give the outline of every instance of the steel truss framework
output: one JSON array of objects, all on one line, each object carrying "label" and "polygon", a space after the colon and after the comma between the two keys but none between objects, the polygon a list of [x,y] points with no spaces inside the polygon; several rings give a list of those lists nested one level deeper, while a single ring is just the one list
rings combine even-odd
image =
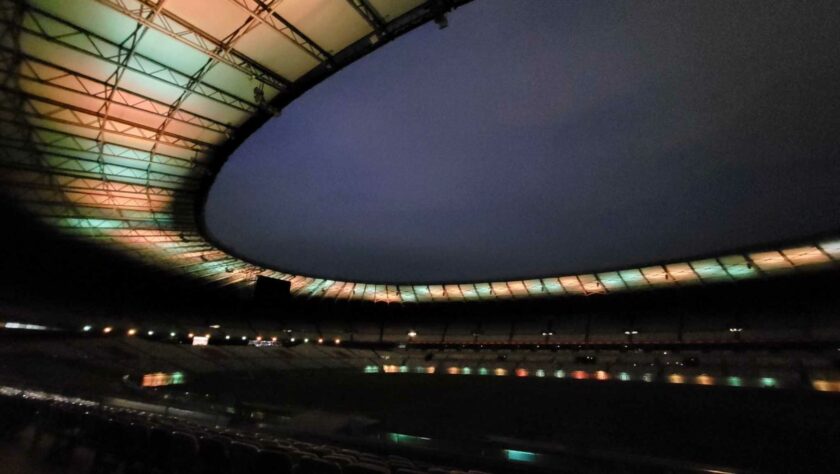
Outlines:
[{"label": "steel truss framework", "polygon": [[256,266],[223,251],[203,237],[200,206],[207,184],[233,147],[290,101],[334,71],[420,24],[436,19],[467,0],[78,0],[72,2],[0,0],[0,184],[4,193],[64,234],[114,248],[164,270],[180,273],[210,286],[248,289],[259,274],[291,281],[293,293],[299,297],[403,303],[510,299],[565,295],[586,295],[737,280],[835,265],[840,255],[839,239],[825,239],[796,246],[622,270],[515,281],[427,285],[395,285],[337,281],[285,273]]}]

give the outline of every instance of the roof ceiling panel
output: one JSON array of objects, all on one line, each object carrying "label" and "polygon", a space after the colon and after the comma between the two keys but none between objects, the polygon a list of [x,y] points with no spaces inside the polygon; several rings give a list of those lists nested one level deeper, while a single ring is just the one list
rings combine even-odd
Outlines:
[{"label": "roof ceiling panel", "polygon": [[231,0],[166,0],[164,4],[165,11],[180,19],[187,21],[192,25],[207,33],[218,40],[222,40],[242,26],[249,17],[248,13],[238,6]]},{"label": "roof ceiling panel", "polygon": [[[260,86],[260,82],[244,74],[240,71],[226,64],[216,63],[206,74],[203,78],[203,82],[214,86],[246,101],[256,102],[254,88]],[[277,95],[278,90],[269,86],[263,86],[263,93],[266,101],[269,101]]]},{"label": "roof ceiling panel", "polygon": [[369,24],[354,9],[349,2],[328,0],[287,0],[278,5],[275,11],[286,20],[294,25],[308,37],[328,52],[334,54],[373,31]]},{"label": "roof ceiling panel", "polygon": [[[327,58],[319,48],[333,55],[373,31],[370,23],[387,22],[409,12],[418,21],[430,21],[448,7],[445,1],[429,6],[422,0],[369,0],[378,17],[368,22],[349,2],[337,0],[265,0],[277,13],[270,15],[253,0],[165,0],[162,11],[155,13],[156,0],[76,0],[72,2],[33,0],[27,3],[0,0],[4,6],[23,9],[17,43],[4,34],[5,47],[20,47],[21,55],[6,55],[6,72],[18,71],[17,89],[1,91],[0,138],[4,151],[0,158],[5,193],[58,230],[119,249],[147,262],[216,285],[253,286],[255,274],[290,280],[296,296],[389,302],[476,301],[551,295],[607,293],[654,285],[700,283],[759,277],[795,267],[819,268],[840,258],[840,240],[823,240],[818,247],[810,245],[647,267],[522,281],[436,285],[396,285],[341,282],[262,269],[223,252],[200,235],[193,211],[201,176],[221,157],[214,155],[216,145],[223,145],[258,109],[254,88],[261,87],[267,102],[287,92],[282,82],[297,80],[324,61],[339,61],[339,57]],[[218,49],[227,40],[231,49]],[[9,29],[8,16],[0,28]],[[134,35],[140,40],[132,50]]]},{"label": "roof ceiling panel", "polygon": [[154,29],[148,29],[140,42],[136,45],[136,53],[156,62],[167,66],[187,76],[192,76],[207,63],[209,58],[206,54],[164,34]]},{"label": "roof ceiling panel", "polygon": [[131,35],[137,25],[135,21],[104,5],[92,0],[73,0],[72,8],[68,8],[66,2],[51,0],[29,0],[30,4],[35,8],[73,24],[85,30],[108,39],[119,44]]},{"label": "roof ceiling panel", "polygon": [[424,3],[424,0],[369,0],[370,4],[377,12],[383,20],[388,21],[392,20]]},{"label": "roof ceiling panel", "polygon": [[236,45],[237,50],[292,82],[319,64],[320,60],[315,56],[300,47],[294,42],[269,25],[261,24],[239,40]]}]

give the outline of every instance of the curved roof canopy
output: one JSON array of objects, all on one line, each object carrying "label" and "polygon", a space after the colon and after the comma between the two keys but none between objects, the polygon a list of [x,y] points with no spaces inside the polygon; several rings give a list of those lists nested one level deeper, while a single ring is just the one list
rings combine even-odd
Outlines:
[{"label": "curved roof canopy", "polygon": [[117,250],[162,269],[180,273],[210,285],[248,288],[259,274],[289,280],[297,296],[395,302],[483,300],[573,294],[597,294],[623,290],[754,278],[798,268],[826,266],[840,257],[840,240],[827,239],[781,249],[766,249],[706,259],[596,273],[516,281],[441,285],[396,285],[343,282],[289,274],[256,266],[229,254],[206,239],[196,216],[207,184],[234,147],[289,102],[338,69],[418,25],[434,19],[464,1],[405,0],[76,0],[72,2],[0,0],[0,54],[2,76],[0,130],[0,176],[3,191],[48,225],[65,234]]}]

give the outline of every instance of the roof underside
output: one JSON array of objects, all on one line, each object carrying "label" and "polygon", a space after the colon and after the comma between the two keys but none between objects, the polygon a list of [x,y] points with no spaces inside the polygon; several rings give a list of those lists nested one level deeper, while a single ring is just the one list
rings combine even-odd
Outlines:
[{"label": "roof underside", "polygon": [[254,284],[257,274],[291,281],[293,294],[303,297],[393,302],[429,302],[523,298],[577,294],[599,294],[629,290],[737,280],[835,264],[840,255],[840,239],[826,239],[784,249],[768,249],[699,260],[605,272],[516,281],[435,285],[393,285],[335,281],[290,274],[252,265],[220,249],[203,236],[199,214],[206,187],[232,149],[254,129],[311,86],[358,57],[465,1],[385,0],[76,0],[72,2],[0,0],[0,73],[2,104],[0,108],[0,176],[3,191],[36,217],[63,234],[117,250],[163,270],[183,274],[200,284],[245,290]]}]

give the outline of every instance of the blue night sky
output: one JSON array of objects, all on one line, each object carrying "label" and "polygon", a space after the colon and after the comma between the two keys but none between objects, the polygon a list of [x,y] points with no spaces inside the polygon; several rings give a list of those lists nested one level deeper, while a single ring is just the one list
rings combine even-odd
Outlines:
[{"label": "blue night sky", "polygon": [[477,0],[450,14],[448,29],[425,25],[332,76],[297,100],[245,142],[224,166],[210,193],[205,214],[210,233],[238,255],[286,271],[346,280],[384,282],[479,281],[564,274],[673,260],[774,241],[807,237],[814,233],[840,228],[840,86],[840,6],[835,2],[512,1]]}]

